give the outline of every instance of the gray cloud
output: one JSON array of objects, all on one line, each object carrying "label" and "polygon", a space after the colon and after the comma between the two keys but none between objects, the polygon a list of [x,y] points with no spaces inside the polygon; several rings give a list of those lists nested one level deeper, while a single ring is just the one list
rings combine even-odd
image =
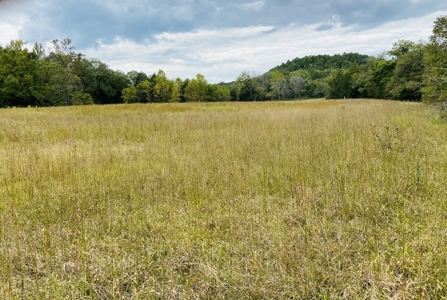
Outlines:
[{"label": "gray cloud", "polygon": [[336,15],[343,26],[357,24],[357,30],[372,28],[389,21],[417,17],[440,10],[447,9],[447,2],[435,0],[414,1],[408,0],[360,0],[342,0],[338,1],[316,0],[254,0],[232,1],[204,0],[130,0],[125,2],[116,0],[49,0],[45,1],[29,0],[20,11],[20,0],[13,9],[29,17],[23,25],[20,34],[25,40],[38,41],[69,37],[80,47],[92,46],[97,40],[110,41],[119,35],[135,41],[153,40],[154,35],[163,32],[186,32],[197,29],[212,29],[261,25],[271,25],[277,27],[283,27],[292,24],[301,25],[323,23],[321,30],[333,28],[329,21]]},{"label": "gray cloud", "polygon": [[242,71],[247,70],[262,73],[277,65],[290,59],[307,55],[324,54],[333,54],[347,52],[357,52],[371,55],[375,55],[390,49],[393,43],[400,39],[406,39],[416,41],[426,38],[430,35],[432,23],[438,14],[434,13],[422,17],[399,21],[389,22],[377,27],[360,31],[356,29],[356,25],[342,26],[337,22],[337,18],[332,18],[327,22],[331,28],[323,31],[317,29],[323,24],[319,23],[304,26],[292,25],[284,27],[262,26],[240,27],[212,30],[196,30],[188,32],[164,33],[156,35],[155,41],[136,42],[128,39],[122,38],[115,39],[112,43],[101,43],[98,47],[86,49],[87,57],[98,57],[112,67],[123,71],[138,70],[151,74],[160,69],[164,70],[169,77],[190,78],[201,72],[210,82],[229,81],[234,80]]},{"label": "gray cloud", "polygon": [[162,68],[170,76],[191,77],[200,72],[213,82],[233,80],[242,70],[252,70],[261,73],[287,60],[300,56],[315,54],[332,54],[352,51],[373,55],[389,49],[397,39],[410,39],[415,41],[429,36],[432,22],[440,14],[447,11],[447,3],[436,0],[341,0],[337,1],[317,0],[232,0],[228,1],[206,0],[129,0],[125,2],[114,0],[28,0],[4,2],[0,1],[0,44],[5,44],[11,39],[21,38],[30,42],[45,42],[55,39],[71,38],[75,46],[88,57],[101,59],[113,68],[125,71],[136,70],[152,73]]}]

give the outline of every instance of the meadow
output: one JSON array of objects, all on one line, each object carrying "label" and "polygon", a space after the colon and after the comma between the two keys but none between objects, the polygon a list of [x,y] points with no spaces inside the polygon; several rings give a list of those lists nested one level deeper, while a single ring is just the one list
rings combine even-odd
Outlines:
[{"label": "meadow", "polygon": [[424,104],[375,100],[294,101],[292,102],[153,104],[5,109],[0,110],[0,291],[1,299],[443,299],[447,298],[447,125],[436,118]]}]

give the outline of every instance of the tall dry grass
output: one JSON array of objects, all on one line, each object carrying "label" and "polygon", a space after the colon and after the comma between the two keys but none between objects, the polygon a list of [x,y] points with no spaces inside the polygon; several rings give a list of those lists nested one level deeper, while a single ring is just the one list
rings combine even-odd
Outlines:
[{"label": "tall dry grass", "polygon": [[0,110],[0,294],[6,299],[369,299],[439,299],[447,297],[447,126],[427,117],[425,106],[409,103],[363,100],[255,103],[177,104],[11,109]]}]

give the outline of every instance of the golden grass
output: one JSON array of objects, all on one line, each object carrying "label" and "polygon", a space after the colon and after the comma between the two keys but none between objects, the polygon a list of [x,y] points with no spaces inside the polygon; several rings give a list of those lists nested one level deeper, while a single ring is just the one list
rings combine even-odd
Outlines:
[{"label": "golden grass", "polygon": [[7,109],[0,111],[0,293],[6,299],[344,299],[438,299],[447,297],[447,127],[428,118],[425,106],[418,104],[367,100],[285,102],[125,105],[52,108]]}]

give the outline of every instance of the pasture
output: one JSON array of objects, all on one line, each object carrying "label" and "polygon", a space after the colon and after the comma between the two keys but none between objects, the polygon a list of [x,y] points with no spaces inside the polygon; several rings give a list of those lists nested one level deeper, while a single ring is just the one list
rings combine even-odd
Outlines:
[{"label": "pasture", "polygon": [[447,126],[431,115],[428,108],[421,104],[372,100],[322,101],[291,102],[154,104],[7,109],[0,110],[0,294],[3,299],[324,299],[441,299],[447,296]]}]

